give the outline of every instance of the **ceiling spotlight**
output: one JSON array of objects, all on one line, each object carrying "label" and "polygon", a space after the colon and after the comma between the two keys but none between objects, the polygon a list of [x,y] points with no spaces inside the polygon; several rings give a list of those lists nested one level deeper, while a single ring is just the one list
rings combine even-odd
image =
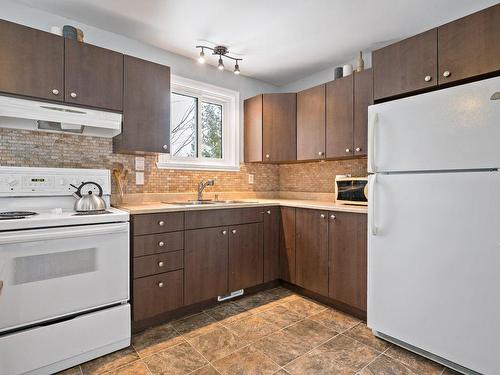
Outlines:
[{"label": "ceiling spotlight", "polygon": [[199,55],[198,61],[200,64],[204,64],[206,62],[205,57],[204,50],[203,47]]},{"label": "ceiling spotlight", "polygon": [[227,58],[235,61],[234,74],[239,75],[240,73],[239,61],[243,59],[234,57],[229,55],[229,51],[227,47],[221,46],[210,47],[202,45],[198,45],[195,47],[201,49],[199,57],[198,62],[202,64],[206,62],[204,51],[204,49],[212,51],[212,55],[219,56],[217,68],[222,72],[225,68],[223,58]]}]

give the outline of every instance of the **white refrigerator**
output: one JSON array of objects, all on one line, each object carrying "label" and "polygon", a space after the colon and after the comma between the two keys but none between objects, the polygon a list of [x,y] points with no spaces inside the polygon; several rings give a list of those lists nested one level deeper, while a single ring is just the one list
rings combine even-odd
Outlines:
[{"label": "white refrigerator", "polygon": [[476,82],[375,105],[369,107],[369,140],[368,155],[369,185],[368,252],[368,304],[367,323],[376,335],[465,373],[500,374],[500,171],[500,99],[500,77]]}]

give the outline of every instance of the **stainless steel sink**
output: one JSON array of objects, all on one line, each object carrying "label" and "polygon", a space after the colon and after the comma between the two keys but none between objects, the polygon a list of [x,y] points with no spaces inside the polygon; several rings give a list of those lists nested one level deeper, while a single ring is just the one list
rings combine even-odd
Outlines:
[{"label": "stainless steel sink", "polygon": [[215,202],[213,201],[207,201],[205,200],[201,201],[195,200],[191,200],[193,201],[174,202],[161,202],[167,204],[180,205],[187,206],[200,205],[204,205],[215,204]]},{"label": "stainless steel sink", "polygon": [[255,201],[250,201],[232,200],[220,200],[218,201],[214,201],[215,203],[226,204],[236,204],[253,203],[259,203]]}]

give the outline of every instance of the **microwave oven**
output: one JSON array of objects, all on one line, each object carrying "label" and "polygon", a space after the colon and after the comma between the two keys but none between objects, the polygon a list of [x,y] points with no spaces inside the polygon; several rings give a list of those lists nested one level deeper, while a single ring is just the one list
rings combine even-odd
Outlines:
[{"label": "microwave oven", "polygon": [[340,176],[336,176],[335,181],[335,199],[337,204],[364,205],[368,204],[368,177],[354,177],[342,175]]}]

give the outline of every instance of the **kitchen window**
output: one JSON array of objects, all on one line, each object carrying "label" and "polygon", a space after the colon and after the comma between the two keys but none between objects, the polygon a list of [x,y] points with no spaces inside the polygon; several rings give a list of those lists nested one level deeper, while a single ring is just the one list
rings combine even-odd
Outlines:
[{"label": "kitchen window", "polygon": [[239,170],[239,96],[238,92],[172,75],[171,100],[171,123],[170,154],[163,154],[159,156],[158,167],[170,169],[221,170]]}]

